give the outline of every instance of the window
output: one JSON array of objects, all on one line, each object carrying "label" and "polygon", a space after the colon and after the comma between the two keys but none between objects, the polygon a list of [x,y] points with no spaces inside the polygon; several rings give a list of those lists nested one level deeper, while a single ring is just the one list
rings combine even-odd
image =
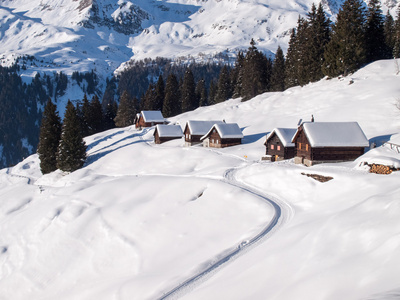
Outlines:
[{"label": "window", "polygon": [[282,150],[281,149],[280,145],[278,145],[277,148],[278,151]]},{"label": "window", "polygon": [[301,143],[298,143],[298,149],[301,150]]},{"label": "window", "polygon": [[310,150],[309,149],[309,145],[307,143],[306,145],[306,151]]},{"label": "window", "polygon": [[271,145],[271,150],[274,150],[274,145]]}]

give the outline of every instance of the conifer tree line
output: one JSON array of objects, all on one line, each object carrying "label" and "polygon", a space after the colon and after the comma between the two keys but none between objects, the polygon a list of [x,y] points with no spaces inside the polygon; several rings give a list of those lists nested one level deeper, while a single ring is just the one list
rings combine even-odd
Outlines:
[{"label": "conifer tree line", "polygon": [[[379,0],[370,0],[366,8],[363,0],[346,0],[338,12],[335,23],[330,21],[321,4],[312,6],[305,18],[299,17],[296,28],[292,28],[286,57],[279,46],[273,59],[257,49],[256,42],[252,39],[248,50],[239,52],[233,65],[229,65],[211,63],[207,64],[175,65],[168,59],[147,60],[134,63],[129,70],[124,71],[119,78],[113,78],[107,81],[107,86],[101,102],[96,95],[90,100],[85,96],[75,107],[77,117],[82,137],[115,127],[125,127],[133,124],[136,114],[142,110],[160,110],[165,117],[171,117],[197,108],[222,102],[228,99],[241,97],[243,102],[265,92],[274,91],[283,91],[288,88],[317,81],[326,76],[333,77],[350,74],[365,65],[376,60],[400,57],[400,6],[394,19],[388,11],[384,17]],[[84,75],[77,73],[73,77],[78,83],[83,78],[88,82],[93,82],[87,89],[94,92],[95,76],[91,74]],[[62,92],[63,77],[61,73],[57,84]],[[33,84],[41,80],[37,77]],[[115,100],[119,96],[119,105]],[[153,79],[149,84],[149,77]]]},{"label": "conifer tree line", "polygon": [[340,9],[334,24],[329,20],[320,3],[318,8],[313,4],[311,9],[306,18],[299,17],[297,27],[292,29],[285,64],[285,88],[302,85],[322,79],[324,76],[335,77],[352,73],[367,64],[380,59],[400,58],[400,6],[397,11],[396,22],[388,11],[385,17],[381,9],[381,4],[379,0],[370,0],[366,9],[362,0],[346,0]]},{"label": "conifer tree line", "polygon": [[90,135],[115,127],[115,122],[118,105],[114,102],[104,108],[96,95],[89,101],[85,93],[82,101],[77,102],[76,106],[69,100],[67,104],[64,117],[62,123],[57,110],[56,105],[49,99],[44,110],[40,129],[39,142],[37,151],[40,161],[40,167],[43,174],[49,173],[59,169],[63,171],[72,172],[82,167],[86,159],[86,146],[83,137]]}]

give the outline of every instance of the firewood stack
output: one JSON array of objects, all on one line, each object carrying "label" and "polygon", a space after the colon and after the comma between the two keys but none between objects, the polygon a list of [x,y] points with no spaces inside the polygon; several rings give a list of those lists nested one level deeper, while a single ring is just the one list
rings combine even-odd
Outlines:
[{"label": "firewood stack", "polygon": [[383,174],[390,174],[394,171],[391,168],[391,167],[383,165],[376,164],[372,164],[371,166],[370,164],[370,173]]}]

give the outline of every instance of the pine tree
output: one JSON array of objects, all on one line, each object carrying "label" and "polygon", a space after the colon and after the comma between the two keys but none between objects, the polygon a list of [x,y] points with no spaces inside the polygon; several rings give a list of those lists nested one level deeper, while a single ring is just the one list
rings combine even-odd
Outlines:
[{"label": "pine tree", "polygon": [[217,85],[213,79],[210,83],[209,92],[209,97],[208,99],[209,105],[213,105],[217,102],[215,101],[217,90]]},{"label": "pine tree", "polygon": [[105,109],[104,116],[104,129],[106,130],[110,129],[115,128],[115,124],[114,120],[117,114],[118,108],[118,107],[117,103],[113,100],[111,100],[107,105]]},{"label": "pine tree", "polygon": [[322,66],[324,61],[324,54],[325,48],[330,38],[330,22],[326,15],[324,11],[321,2],[317,9],[313,3],[311,11],[308,15],[306,32],[307,38],[307,44],[305,48],[307,58],[306,62],[308,66],[305,71],[307,72],[308,82],[314,82],[319,80],[324,77],[322,70]]},{"label": "pine tree", "polygon": [[384,31],[386,48],[385,58],[392,58],[393,56],[393,50],[395,42],[395,25],[394,20],[389,10],[388,11],[385,17],[384,27]]},{"label": "pine tree", "polygon": [[82,135],[80,121],[77,115],[77,111],[71,101],[68,101],[64,118],[63,123],[62,130],[61,139],[59,143],[57,155],[57,166],[60,170],[68,172],[72,172],[82,167],[86,159],[86,146]]},{"label": "pine tree", "polygon": [[57,168],[57,161],[56,156],[59,143],[61,136],[61,121],[57,111],[57,107],[52,102],[50,97],[44,109],[40,131],[39,142],[37,152],[39,156],[40,162],[40,168],[43,174],[46,174],[56,170]]},{"label": "pine tree", "polygon": [[165,88],[164,81],[162,75],[160,75],[158,79],[157,83],[155,87],[155,104],[154,102],[153,110],[157,110],[162,111],[164,99],[165,97]]},{"label": "pine tree", "polygon": [[216,103],[222,102],[232,97],[232,90],[231,85],[229,72],[228,68],[225,64],[220,72],[218,83],[217,91],[215,99]]},{"label": "pine tree", "polygon": [[180,99],[179,84],[177,78],[174,74],[170,74],[167,78],[165,89],[165,97],[163,105],[162,113],[164,117],[171,117],[177,115],[181,113],[181,104]]},{"label": "pine tree", "polygon": [[202,79],[197,82],[197,83],[195,91],[199,104],[200,108],[202,106],[207,106],[208,104],[208,100],[207,91],[204,78]]},{"label": "pine tree", "polygon": [[340,10],[333,28],[330,42],[327,45],[324,56],[325,56],[325,62],[323,68],[324,74],[333,77],[341,75],[346,75],[359,69],[366,61],[365,33],[364,29],[365,19],[365,14],[362,1],[360,0],[346,0]]},{"label": "pine tree", "polygon": [[396,20],[394,26],[394,40],[393,53],[393,57],[396,58],[400,58],[400,5],[397,11],[397,13]]},{"label": "pine tree", "polygon": [[97,95],[94,95],[90,103],[90,112],[88,120],[90,125],[90,134],[94,134],[102,131],[103,129],[103,120],[104,118],[101,104]]},{"label": "pine tree", "polygon": [[384,27],[384,16],[383,18],[380,2],[379,0],[370,0],[368,6],[368,10],[366,23],[365,30],[366,54],[366,59],[367,63],[368,63],[385,58],[385,53],[387,53],[385,40]]},{"label": "pine tree", "polygon": [[270,90],[273,91],[284,91],[285,87],[285,61],[283,52],[280,46],[278,46],[273,63],[272,68],[271,82],[271,86]]},{"label": "pine tree", "polygon": [[285,87],[288,88],[293,87],[299,85],[298,76],[298,69],[297,67],[299,59],[298,58],[297,44],[298,44],[297,38],[296,29],[293,28],[291,31],[291,35],[290,37],[288,50],[286,55],[285,68]]},{"label": "pine tree", "polygon": [[157,110],[156,98],[156,94],[155,85],[151,83],[150,83],[146,92],[142,98],[141,101],[142,106],[142,110]]},{"label": "pine tree", "polygon": [[90,120],[90,110],[91,110],[89,101],[86,94],[84,94],[84,98],[82,99],[82,103],[78,104],[77,109],[77,113],[81,123],[81,128],[83,137],[90,135],[92,131],[92,127],[91,129],[90,124],[89,118]]},{"label": "pine tree", "polygon": [[196,106],[195,84],[194,78],[193,74],[190,69],[186,69],[181,88],[182,110],[182,112],[185,112],[193,110],[198,107],[198,102]]},{"label": "pine tree", "polygon": [[236,98],[241,97],[242,93],[243,75],[243,71],[244,57],[243,52],[239,51],[235,64],[235,66],[233,72],[231,72],[232,76],[233,92],[233,96],[231,97]]},{"label": "pine tree", "polygon": [[129,126],[134,124],[134,120],[136,116],[137,111],[136,110],[136,98],[131,98],[131,97],[127,91],[125,90],[122,95],[120,101],[115,119],[114,119],[116,127],[124,127]]},{"label": "pine tree", "polygon": [[242,99],[244,101],[248,100],[268,90],[269,81],[270,73],[270,63],[266,57],[255,47],[255,41],[252,39],[250,43],[250,46],[244,60],[243,70]]}]

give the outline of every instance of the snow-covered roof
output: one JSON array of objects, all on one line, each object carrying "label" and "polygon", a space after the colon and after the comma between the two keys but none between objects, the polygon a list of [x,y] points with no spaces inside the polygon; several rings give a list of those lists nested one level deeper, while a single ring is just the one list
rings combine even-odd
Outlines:
[{"label": "snow-covered roof", "polygon": [[204,121],[194,120],[190,120],[186,123],[189,128],[191,134],[194,135],[200,135],[202,136],[206,134],[211,128],[214,124],[219,124],[224,122],[222,121],[210,120]]},{"label": "snow-covered roof", "polygon": [[237,123],[221,123],[219,124],[214,124],[212,128],[201,138],[201,140],[205,139],[214,128],[216,129],[218,133],[221,138],[243,138],[243,134]]},{"label": "snow-covered roof", "polygon": [[181,127],[178,125],[163,125],[159,124],[157,125],[156,126],[156,130],[158,133],[160,137],[182,137],[183,135],[183,133]]},{"label": "snow-covered roof", "polygon": [[266,141],[268,141],[273,134],[274,133],[278,136],[284,147],[294,147],[295,145],[292,141],[293,138],[296,133],[297,129],[293,128],[276,128],[267,136]]},{"label": "snow-covered roof", "polygon": [[307,137],[312,147],[369,147],[369,142],[361,128],[357,122],[304,122],[302,126]]},{"label": "snow-covered roof", "polygon": [[146,123],[151,122],[164,122],[165,120],[160,111],[141,111],[141,115],[142,115],[144,120]]},{"label": "snow-covered roof", "polygon": [[391,136],[388,142],[389,143],[391,144],[400,146],[400,133],[396,134],[395,134]]}]

